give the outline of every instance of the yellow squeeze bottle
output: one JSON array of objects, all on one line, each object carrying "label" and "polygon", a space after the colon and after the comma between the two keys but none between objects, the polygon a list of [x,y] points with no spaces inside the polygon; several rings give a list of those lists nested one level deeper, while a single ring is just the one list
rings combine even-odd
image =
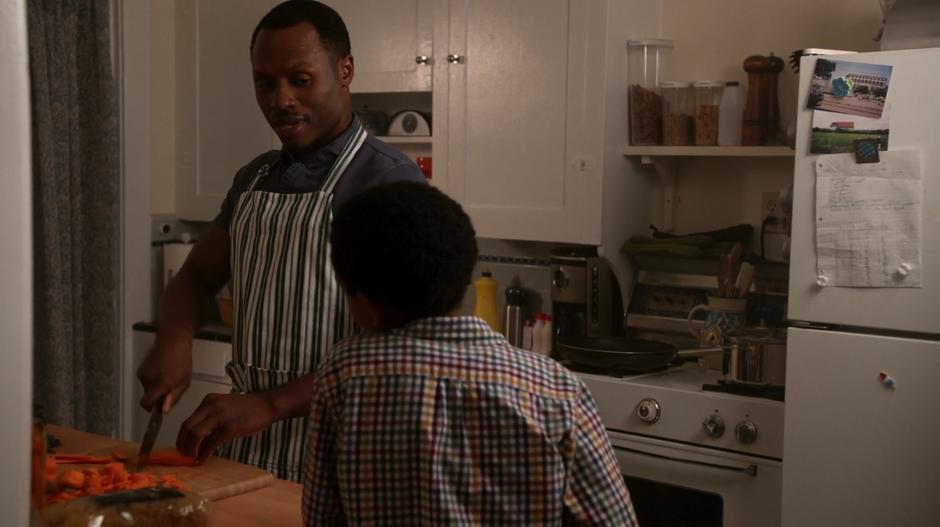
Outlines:
[{"label": "yellow squeeze bottle", "polygon": [[500,332],[500,317],[497,302],[497,294],[498,282],[493,278],[490,271],[487,270],[483,272],[481,277],[474,281],[474,286],[476,293],[476,301],[474,309],[474,315],[486,321],[493,331]]}]

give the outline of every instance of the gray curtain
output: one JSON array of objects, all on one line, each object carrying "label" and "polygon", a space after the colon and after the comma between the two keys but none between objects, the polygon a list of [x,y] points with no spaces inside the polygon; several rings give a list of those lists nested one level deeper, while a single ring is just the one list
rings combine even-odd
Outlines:
[{"label": "gray curtain", "polygon": [[111,436],[115,432],[119,407],[119,295],[120,169],[117,82],[112,66],[110,0],[27,0],[32,105],[34,197],[34,398],[48,421]]}]

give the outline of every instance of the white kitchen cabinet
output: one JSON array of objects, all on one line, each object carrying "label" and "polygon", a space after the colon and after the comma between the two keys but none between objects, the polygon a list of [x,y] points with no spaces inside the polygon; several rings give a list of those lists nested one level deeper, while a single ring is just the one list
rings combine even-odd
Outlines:
[{"label": "white kitchen cabinet", "polygon": [[260,153],[280,146],[280,142],[266,122],[254,98],[249,51],[251,34],[260,19],[274,4],[269,0],[188,0],[176,3],[176,207],[178,216],[184,219],[208,221],[216,215],[238,169]]},{"label": "white kitchen cabinet", "polygon": [[[250,37],[259,20],[277,2],[273,0],[194,0],[176,3],[176,212],[182,219],[208,221],[216,215],[238,169],[260,153],[281,147],[280,142],[266,122],[254,98],[249,51]],[[429,91],[431,87],[431,62],[432,0],[387,0],[380,2],[361,0],[345,0],[334,5],[345,19],[350,30],[356,69],[353,90],[363,92]],[[419,56],[428,56],[427,64],[416,63]]]},{"label": "white kitchen cabinet", "polygon": [[431,90],[432,63],[436,59],[432,55],[432,43],[434,0],[341,0],[329,4],[338,11],[345,21],[350,37],[355,67],[355,75],[351,90],[355,93],[400,92],[425,92]]},{"label": "white kitchen cabinet", "polygon": [[[396,144],[411,156],[433,155],[434,183],[459,201],[470,214],[479,237],[606,245],[614,252],[629,232],[641,231],[648,221],[650,180],[632,169],[620,151],[626,141],[625,42],[659,14],[640,0],[397,0],[390,2],[338,0],[330,4],[346,19],[357,69],[352,88],[357,97],[369,97],[371,110],[397,111],[404,97],[424,96],[430,103],[433,136],[427,144]],[[236,170],[257,153],[280,146],[253,101],[247,41],[255,24],[272,2],[256,0],[198,0],[177,3],[177,209],[182,218],[204,220],[214,217]],[[370,102],[387,96],[388,108]],[[418,56],[430,57],[426,66],[415,60]]]},{"label": "white kitchen cabinet", "polygon": [[448,35],[447,40],[434,40],[434,55],[443,78],[434,77],[435,175],[439,185],[466,208],[480,237],[599,244],[601,240],[601,195],[603,174],[604,110],[605,83],[591,81],[604,79],[606,50],[605,2],[585,0],[472,0],[450,0],[446,17],[438,17],[438,21],[449,25],[448,31],[436,31],[435,35]]},{"label": "white kitchen cabinet", "polygon": [[[791,328],[788,333],[785,420],[783,496],[783,526],[828,525],[877,526],[935,525],[940,513],[936,492],[940,485],[940,427],[940,402],[936,381],[940,368],[940,342],[933,340]],[[878,376],[883,371],[897,382],[894,388],[886,386]]]},{"label": "white kitchen cabinet", "polygon": [[[431,73],[434,183],[461,203],[472,219],[479,237],[593,244],[601,244],[606,132],[605,104],[610,86],[606,81],[609,53],[613,52],[622,67],[625,39],[611,40],[606,20],[613,4],[624,6],[624,1],[602,2],[587,0],[438,0],[418,2],[395,2],[395,17],[375,16],[373,4],[362,0],[341,0],[334,5],[347,21],[357,62],[354,92],[394,92],[403,89],[392,75],[381,76],[373,61],[387,61],[389,71],[415,68],[405,60],[411,49],[431,58],[431,67],[418,70]],[[432,46],[426,55],[420,47],[427,42]],[[424,29],[427,20],[433,22],[431,31]],[[370,109],[383,109],[381,104],[371,104]]]}]

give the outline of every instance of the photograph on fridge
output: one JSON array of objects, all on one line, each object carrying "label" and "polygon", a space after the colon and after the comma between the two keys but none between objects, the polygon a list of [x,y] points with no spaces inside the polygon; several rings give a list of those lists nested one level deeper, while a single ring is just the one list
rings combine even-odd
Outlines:
[{"label": "photograph on fridge", "polygon": [[813,113],[810,153],[817,154],[854,153],[854,141],[861,139],[874,139],[878,141],[879,150],[884,151],[888,149],[890,105],[887,105],[880,118],[869,118],[832,112],[817,110]]},{"label": "photograph on fridge", "polygon": [[882,117],[884,107],[889,87],[893,66],[885,65],[830,60],[819,57],[816,62],[810,86],[807,108],[876,119]]}]

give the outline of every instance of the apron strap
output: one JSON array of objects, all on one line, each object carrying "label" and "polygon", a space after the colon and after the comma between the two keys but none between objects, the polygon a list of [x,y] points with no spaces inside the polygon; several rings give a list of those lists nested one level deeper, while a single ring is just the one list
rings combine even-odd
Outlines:
[{"label": "apron strap", "polygon": [[270,165],[266,163],[259,168],[251,182],[245,191],[245,192],[249,192],[255,190],[257,186],[261,184],[268,175],[270,171]]},{"label": "apron strap", "polygon": [[330,196],[331,195],[337,183],[365,140],[367,133],[359,120],[354,118],[352,124],[354,128],[351,136],[335,161],[328,176],[320,191]]}]

